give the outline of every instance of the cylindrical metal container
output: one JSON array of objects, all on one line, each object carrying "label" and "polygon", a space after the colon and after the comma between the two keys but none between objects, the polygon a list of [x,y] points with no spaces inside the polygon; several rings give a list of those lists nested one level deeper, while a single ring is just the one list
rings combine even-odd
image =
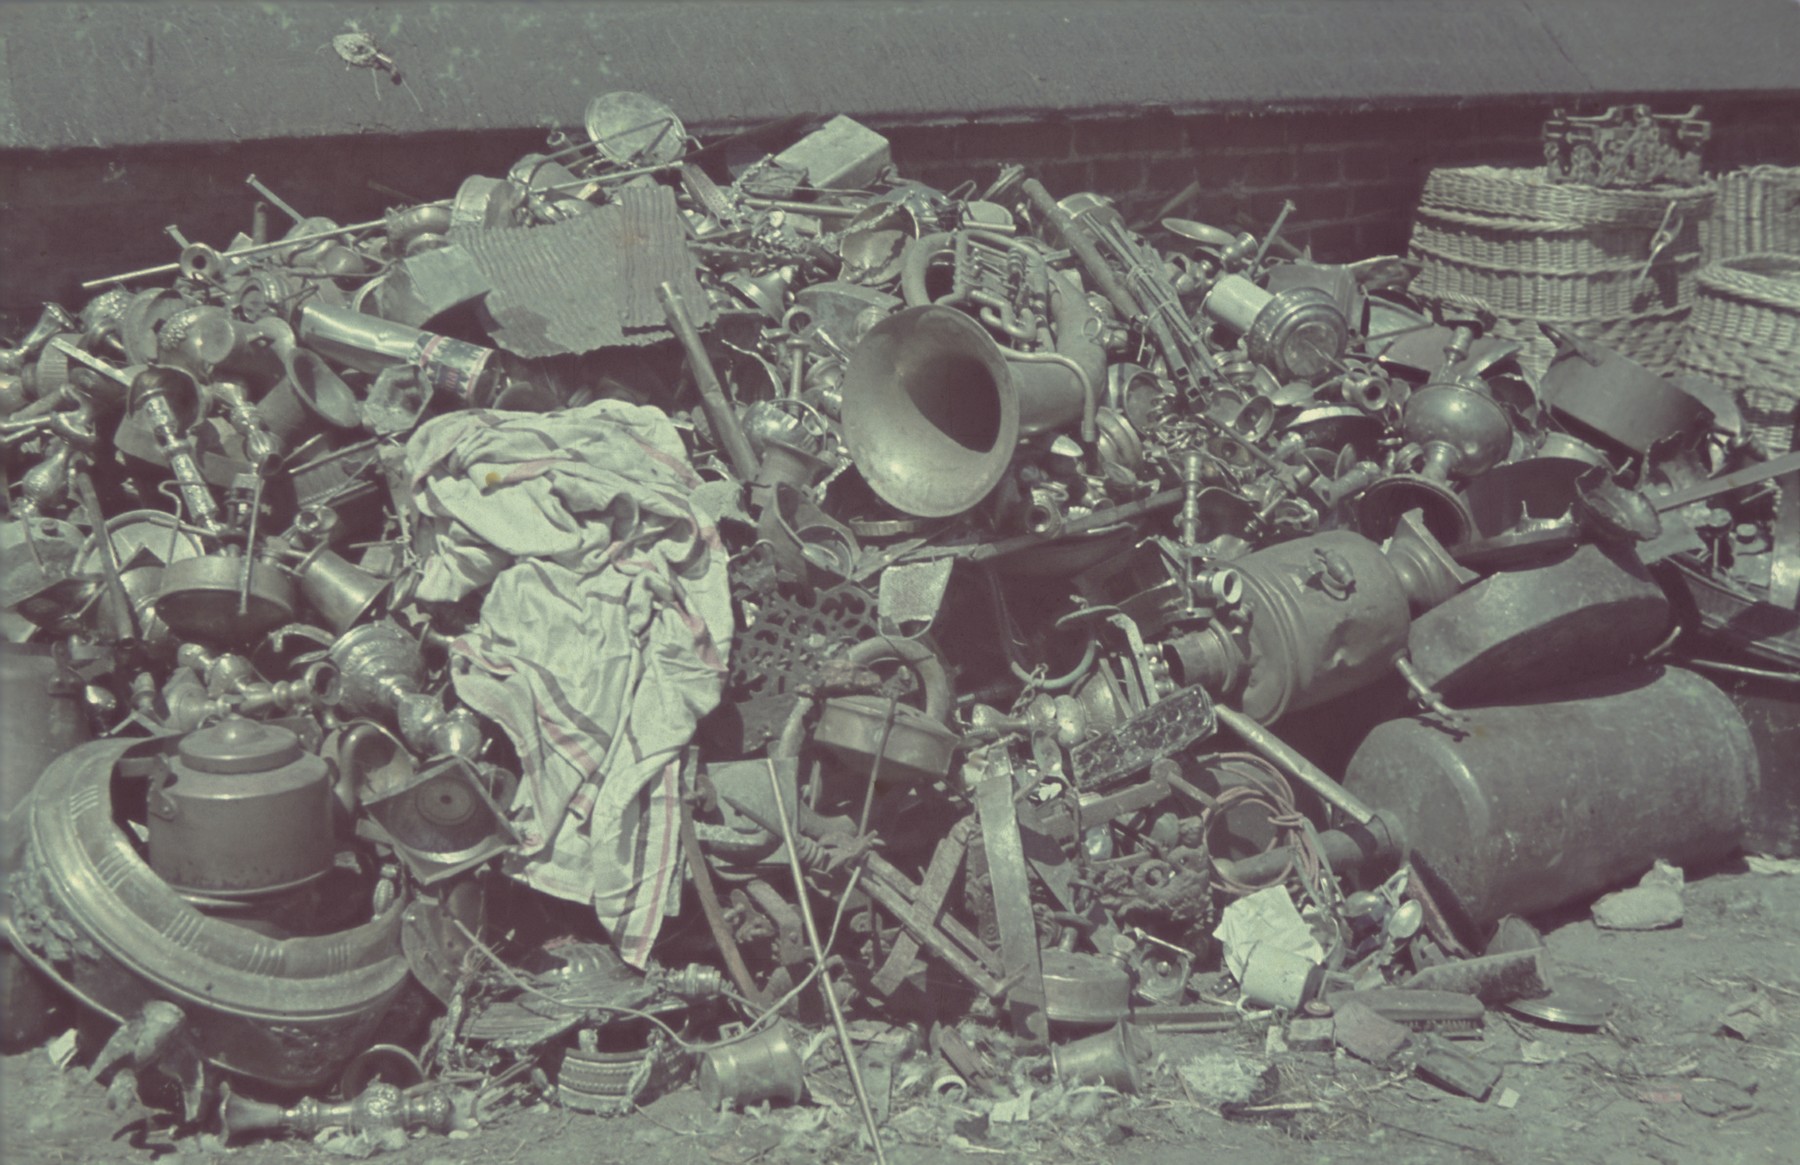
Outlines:
[{"label": "cylindrical metal container", "polygon": [[256,897],[293,889],[330,871],[334,856],[330,771],[323,759],[304,750],[295,732],[275,725],[240,718],[188,734],[168,763],[168,777],[154,785],[149,798],[148,826],[150,867],[178,892],[230,899]]},{"label": "cylindrical metal container", "polygon": [[1143,1085],[1138,1063],[1143,1054],[1138,1045],[1133,1025],[1122,1021],[1110,1029],[1052,1048],[1053,1065],[1058,1079],[1070,1086],[1100,1083],[1127,1094],[1135,1094]]},{"label": "cylindrical metal container", "polygon": [[1567,690],[1544,702],[1469,710],[1454,735],[1421,719],[1394,720],[1376,727],[1351,759],[1344,784],[1355,795],[1400,817],[1420,864],[1442,881],[1475,925],[1547,910],[1635,878],[1660,857],[1681,865],[1727,855],[1741,843],[1758,764],[1745,721],[1722,691],[1693,672],[1670,668],[1634,672]]},{"label": "cylindrical metal container", "polygon": [[706,1053],[701,1060],[698,1075],[699,1089],[708,1106],[716,1110],[722,1102],[740,1108],[766,1100],[798,1101],[805,1092],[805,1072],[800,1056],[785,1025],[779,1023],[756,1035],[719,1046]]},{"label": "cylindrical metal container", "polygon": [[1405,643],[1411,620],[1410,599],[1400,576],[1376,543],[1351,532],[1333,531],[1273,546],[1231,563],[1244,581],[1244,605],[1249,611],[1249,677],[1241,696],[1241,710],[1256,720],[1268,724],[1285,713],[1317,704],[1369,682],[1389,669]]}]

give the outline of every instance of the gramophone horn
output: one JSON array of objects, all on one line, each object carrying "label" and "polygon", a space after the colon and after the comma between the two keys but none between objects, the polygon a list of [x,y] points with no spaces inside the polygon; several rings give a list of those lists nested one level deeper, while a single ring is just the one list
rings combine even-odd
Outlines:
[{"label": "gramophone horn", "polygon": [[1005,474],[1019,437],[1019,397],[1003,353],[980,325],[956,309],[926,305],[896,312],[871,328],[851,354],[842,385],[842,419],[846,444],[854,462],[875,493],[898,510],[921,517],[946,517],[961,513],[982,500]]}]

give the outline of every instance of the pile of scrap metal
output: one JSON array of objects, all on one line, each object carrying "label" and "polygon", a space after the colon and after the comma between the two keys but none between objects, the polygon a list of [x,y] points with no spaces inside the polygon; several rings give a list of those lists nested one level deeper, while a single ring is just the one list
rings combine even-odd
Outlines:
[{"label": "pile of scrap metal", "polygon": [[[93,1062],[119,1089],[155,1070],[179,1081],[183,1121],[228,1132],[456,1128],[521,1097],[614,1114],[691,1077],[719,1104],[801,1096],[806,1080],[793,1023],[876,1017],[925,1030],[947,1080],[992,1086],[995,1054],[1055,1050],[1045,1069],[1130,1086],[1122,1058],[1144,1028],[1230,1026],[1236,999],[1296,1010],[1322,992],[1486,983],[1471,959],[1503,916],[1549,910],[1670,862],[1723,855],[1739,842],[1756,758],[1732,702],[1689,666],[1743,666],[1750,626],[1703,638],[1720,601],[1767,615],[1755,665],[1792,674],[1800,458],[1760,459],[1723,396],[1570,338],[1542,383],[1528,382],[1472,304],[1413,302],[1402,261],[1317,264],[1266,238],[1169,217],[1133,225],[1097,194],[1054,195],[1012,166],[986,188],[940,191],[895,177],[883,138],[852,121],[766,127],[702,148],[651,98],[616,93],[503,178],[471,177],[452,198],[350,226],[301,216],[215,248],[186,242],[176,265],[104,280],[77,314],[56,307],[1,356],[10,514],[5,522],[6,1014],[12,1040],[32,1039],[55,994],[118,1026]],[[1267,909],[1271,887],[1314,943],[1296,953]]]},{"label": "pile of scrap metal", "polygon": [[1611,106],[1604,113],[1588,116],[1572,115],[1558,108],[1542,127],[1546,178],[1553,183],[1572,183],[1607,188],[1646,188],[1662,183],[1691,186],[1702,182],[1701,148],[1711,135],[1711,123],[1703,119],[1698,104],[1683,114],[1656,114],[1647,105]]}]

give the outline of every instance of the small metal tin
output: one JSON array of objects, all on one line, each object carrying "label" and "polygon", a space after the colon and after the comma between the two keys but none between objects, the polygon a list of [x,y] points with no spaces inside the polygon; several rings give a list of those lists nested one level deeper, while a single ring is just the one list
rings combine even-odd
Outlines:
[{"label": "small metal tin", "polygon": [[1131,976],[1118,962],[1096,955],[1047,949],[1042,955],[1042,973],[1046,1002],[1046,1015],[1053,1021],[1081,1024],[1113,1024],[1125,1018],[1130,1012]]}]

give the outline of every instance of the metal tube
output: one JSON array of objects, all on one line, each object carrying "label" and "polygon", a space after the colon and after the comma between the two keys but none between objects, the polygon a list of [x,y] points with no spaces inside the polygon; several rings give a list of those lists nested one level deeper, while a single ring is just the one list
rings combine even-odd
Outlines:
[{"label": "metal tube", "polygon": [[91,477],[85,469],[78,469],[72,474],[78,498],[102,550],[100,558],[106,586],[124,621],[125,638],[136,639],[141,637],[141,631],[130,595],[124,586],[116,547],[112,542],[110,530]]},{"label": "metal tube", "polygon": [[[1217,864],[1224,875],[1241,884],[1258,885],[1281,875],[1292,861],[1291,850],[1286,845],[1279,845],[1263,853],[1236,860],[1218,859]],[[1318,830],[1315,835],[1326,860],[1334,871],[1341,872],[1355,868],[1372,856],[1367,847],[1350,834],[1339,830]]]},{"label": "metal tube", "polygon": [[246,177],[246,184],[250,186],[263,196],[267,201],[275,206],[297,223],[304,221],[305,217],[258,179],[253,173]]},{"label": "metal tube", "polygon": [[1108,526],[1133,520],[1153,512],[1178,505],[1184,497],[1185,489],[1177,487],[1125,505],[1094,510],[1085,516],[1066,522],[1054,537],[1034,534],[1027,534],[995,542],[982,543],[974,546],[953,548],[949,552],[973,562],[984,562]]},{"label": "metal tube", "polygon": [[663,282],[657,293],[671,327],[685,350],[699,389],[701,404],[716,443],[724,454],[734,473],[743,483],[755,479],[758,466],[756,457],[680,296],[671,283]]},{"label": "metal tube", "polygon": [[837,217],[850,218],[860,213],[865,207],[843,207],[782,200],[747,197],[742,201],[749,207],[815,215],[822,217]]},{"label": "metal tube", "polygon": [[1218,719],[1254,751],[1312,790],[1322,799],[1359,824],[1368,826],[1376,816],[1373,810],[1257,721],[1241,712],[1220,704],[1215,709]]},{"label": "metal tube", "polygon": [[1025,180],[1021,188],[1028,198],[1053,226],[1101,291],[1127,321],[1134,319],[1142,313],[1138,303],[1104,259],[1092,238],[1053,198],[1038,179]]}]

